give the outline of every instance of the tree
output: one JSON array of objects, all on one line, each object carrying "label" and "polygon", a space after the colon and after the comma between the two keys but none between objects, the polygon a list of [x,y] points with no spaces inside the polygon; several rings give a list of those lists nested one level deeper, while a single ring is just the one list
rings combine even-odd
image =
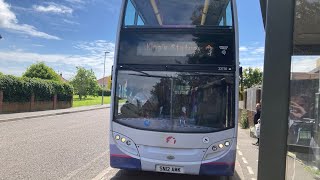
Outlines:
[{"label": "tree", "polygon": [[38,62],[40,63],[31,64],[33,65],[29,66],[25,73],[24,72],[23,77],[34,78],[38,78],[48,80],[61,81],[61,79],[59,75],[51,68],[44,64],[46,63],[42,62]]},{"label": "tree", "polygon": [[262,73],[260,69],[256,68],[252,69],[254,68],[248,67],[250,68],[245,68],[243,71],[243,75],[242,84],[245,89],[250,88],[257,85],[261,85],[262,83]]},{"label": "tree", "polygon": [[73,86],[76,94],[78,95],[80,100],[82,100],[83,96],[85,98],[89,95],[96,96],[99,89],[99,85],[98,85],[96,77],[93,71],[91,70],[86,70],[85,68],[81,67],[77,67],[77,73],[76,75],[71,82],[71,83]]}]

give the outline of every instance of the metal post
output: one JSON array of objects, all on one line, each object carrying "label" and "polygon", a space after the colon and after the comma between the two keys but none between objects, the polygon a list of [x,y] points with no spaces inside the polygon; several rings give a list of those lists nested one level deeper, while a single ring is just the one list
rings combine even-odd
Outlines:
[{"label": "metal post", "polygon": [[104,61],[104,71],[102,81],[103,79],[103,83],[102,87],[103,85],[102,90],[102,100],[101,105],[105,104],[104,103],[104,96],[105,82],[105,68],[106,58],[106,54],[111,53],[109,52],[105,52]]},{"label": "metal post", "polygon": [[171,88],[170,97],[170,120],[173,121],[173,86],[174,86],[173,82],[173,78],[171,78],[171,86],[170,90]]},{"label": "metal post", "polygon": [[293,50],[293,34],[295,6],[295,0],[268,0],[267,7],[266,30],[265,55],[262,97],[261,137],[260,137],[258,180],[271,180],[269,179],[279,180],[286,179],[286,162],[287,146],[289,101],[290,91],[290,78],[291,58]]}]

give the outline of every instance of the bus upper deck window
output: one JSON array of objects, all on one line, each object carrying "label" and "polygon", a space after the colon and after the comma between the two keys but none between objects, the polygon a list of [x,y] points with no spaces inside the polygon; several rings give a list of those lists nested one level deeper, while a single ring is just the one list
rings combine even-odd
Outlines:
[{"label": "bus upper deck window", "polygon": [[125,26],[130,26],[134,25],[134,21],[136,12],[134,7],[130,0],[129,0],[127,4],[126,10],[125,21]]},{"label": "bus upper deck window", "polygon": [[186,1],[176,0],[128,0],[127,3],[125,15],[124,27],[133,27],[137,26],[154,27],[187,27],[208,26],[231,27],[233,26],[232,15],[232,7],[231,0],[190,0]]},{"label": "bus upper deck window", "polygon": [[137,26],[138,25],[139,26],[143,26],[144,24],[144,23],[140,16],[138,16]]}]

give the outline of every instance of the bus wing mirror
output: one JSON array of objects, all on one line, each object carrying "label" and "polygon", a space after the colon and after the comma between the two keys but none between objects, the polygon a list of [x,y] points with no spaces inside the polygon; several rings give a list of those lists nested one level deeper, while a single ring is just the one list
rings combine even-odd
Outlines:
[{"label": "bus wing mirror", "polygon": [[242,79],[243,75],[243,68],[241,67],[239,67],[239,75]]}]

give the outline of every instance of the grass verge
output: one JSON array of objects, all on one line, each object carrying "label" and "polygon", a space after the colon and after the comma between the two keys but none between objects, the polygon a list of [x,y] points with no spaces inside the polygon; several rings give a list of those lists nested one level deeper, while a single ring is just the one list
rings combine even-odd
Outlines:
[{"label": "grass verge", "polygon": [[[79,97],[80,96],[74,95],[73,98],[73,107],[89,106],[96,105],[101,105],[102,101],[102,96],[96,96],[98,97],[90,96],[89,96],[85,99],[80,100]],[[104,96],[104,104],[110,104],[110,101],[111,97],[109,96]]]}]

